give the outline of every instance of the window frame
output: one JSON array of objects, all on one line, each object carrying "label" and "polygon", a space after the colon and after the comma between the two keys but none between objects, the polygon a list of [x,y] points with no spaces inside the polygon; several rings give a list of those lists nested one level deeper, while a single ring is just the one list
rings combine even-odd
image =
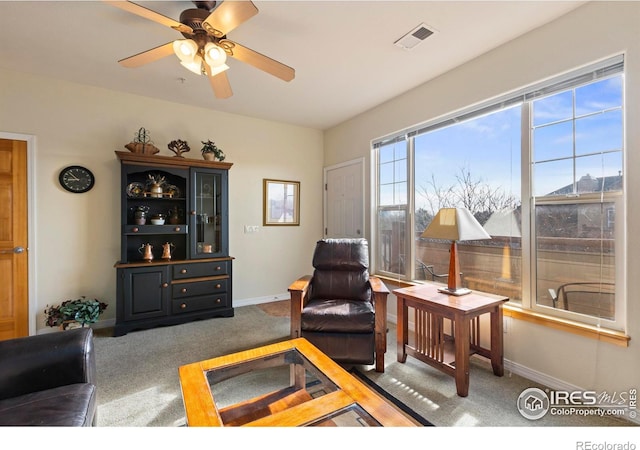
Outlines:
[{"label": "window frame", "polygon": [[[405,232],[409,264],[405,263],[403,273],[381,270],[379,248],[375,245],[376,255],[373,265],[374,271],[379,275],[402,282],[420,283],[414,279],[416,248],[412,232],[414,228],[415,217],[414,142],[416,136],[433,130],[513,106],[516,102],[521,102],[521,167],[522,249],[521,300],[508,304],[536,313],[585,324],[615,330],[625,330],[627,296],[624,281],[626,277],[626,224],[624,210],[626,203],[626,177],[622,177],[622,191],[583,193],[578,197],[554,196],[543,199],[533,196],[533,137],[534,130],[532,116],[533,102],[543,97],[615,76],[622,76],[622,144],[621,152],[623,173],[626,173],[626,141],[624,55],[618,55],[566,73],[552,79],[526,87],[515,93],[506,94],[500,98],[470,107],[372,142],[374,209],[375,213],[373,217],[374,243],[379,239],[379,219],[381,212],[389,210],[389,205],[381,206],[379,202],[379,159],[379,147],[400,138],[406,139],[407,151],[407,202],[403,205],[393,205],[394,209],[403,209],[406,215]],[[614,202],[617,218],[614,231],[615,253],[615,318],[611,320],[550,307],[537,304],[536,242],[535,215],[537,205],[553,204],[600,203]]]}]

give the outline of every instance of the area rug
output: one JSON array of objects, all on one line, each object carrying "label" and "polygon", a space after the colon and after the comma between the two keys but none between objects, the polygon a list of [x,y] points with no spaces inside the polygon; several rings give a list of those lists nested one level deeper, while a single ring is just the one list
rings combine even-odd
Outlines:
[{"label": "area rug", "polygon": [[407,415],[423,426],[434,426],[431,422],[426,419],[402,402],[374,382],[356,368],[351,368],[349,372],[358,378],[383,397]]},{"label": "area rug", "polygon": [[284,300],[282,301],[278,301],[260,304],[256,305],[256,306],[267,314],[274,317],[290,317],[290,300]]}]

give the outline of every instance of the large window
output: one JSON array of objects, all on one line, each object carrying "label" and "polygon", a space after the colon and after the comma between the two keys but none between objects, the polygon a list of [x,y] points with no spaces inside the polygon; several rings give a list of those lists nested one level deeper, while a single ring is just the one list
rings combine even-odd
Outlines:
[{"label": "large window", "polygon": [[523,307],[590,323],[621,329],[624,313],[621,291],[622,244],[622,223],[615,218],[622,217],[623,171],[623,66],[621,56],[504,97],[499,101],[408,130],[373,143],[377,164],[377,206],[375,267],[380,274],[405,280],[447,282],[450,243],[420,236],[441,207],[467,207],[491,236],[490,240],[459,242],[458,247],[464,286],[474,289],[505,295]]}]

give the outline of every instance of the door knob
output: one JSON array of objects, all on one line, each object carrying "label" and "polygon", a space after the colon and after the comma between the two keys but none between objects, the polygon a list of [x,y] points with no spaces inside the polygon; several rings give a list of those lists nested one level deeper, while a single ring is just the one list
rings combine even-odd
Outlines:
[{"label": "door knob", "polygon": [[0,253],[3,254],[15,253],[16,254],[24,253],[26,248],[19,246],[12,249],[4,250],[0,250]]}]

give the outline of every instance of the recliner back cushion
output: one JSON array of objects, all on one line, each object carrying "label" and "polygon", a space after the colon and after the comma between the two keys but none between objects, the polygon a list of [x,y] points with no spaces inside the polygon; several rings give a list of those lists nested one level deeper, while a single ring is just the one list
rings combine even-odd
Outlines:
[{"label": "recliner back cushion", "polygon": [[371,290],[368,282],[369,277],[368,269],[369,265],[368,244],[366,239],[324,239],[317,242],[313,260],[314,272],[310,292],[310,299],[344,299],[370,301],[371,297]]}]

